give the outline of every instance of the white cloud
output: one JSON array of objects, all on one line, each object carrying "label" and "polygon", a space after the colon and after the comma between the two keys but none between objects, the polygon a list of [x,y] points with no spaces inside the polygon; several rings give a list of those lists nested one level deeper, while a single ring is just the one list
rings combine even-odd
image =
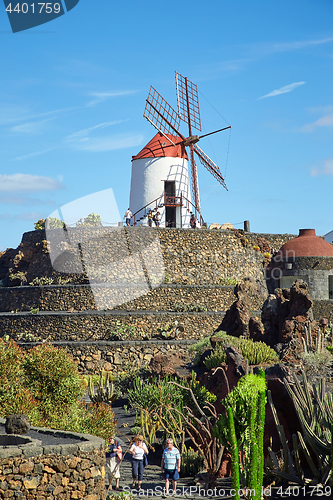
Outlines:
[{"label": "white cloud", "polygon": [[12,132],[31,135],[37,135],[41,134],[44,130],[45,127],[44,124],[55,119],[56,118],[49,118],[47,119],[34,122],[30,122],[15,126],[10,129],[11,133]]},{"label": "white cloud", "polygon": [[109,126],[117,124],[124,122],[129,120],[117,120],[119,121],[106,122],[81,130],[70,135],[64,139],[68,142],[84,142],[90,139],[89,138],[90,133],[96,130],[103,129]]},{"label": "white cloud", "polygon": [[311,169],[310,174],[310,175],[314,177],[321,176],[333,176],[333,158],[329,158],[331,159],[326,159],[322,161],[321,161],[319,166],[315,166]]},{"label": "white cloud", "polygon": [[95,98],[86,105],[91,106],[99,104],[111,98],[134,94],[138,92],[137,90],[129,90],[127,91],[122,91],[100,92],[91,92],[87,94],[93,98]]},{"label": "white cloud", "polygon": [[18,174],[6,175],[0,175],[0,192],[27,192],[46,191],[50,191],[57,190],[63,188],[63,184],[60,182],[52,178],[43,176],[17,173]]},{"label": "white cloud", "polygon": [[54,150],[56,148],[50,148],[45,150],[29,153],[28,154],[13,158],[11,161],[19,161],[23,160],[36,156],[49,152]]},{"label": "white cloud", "polygon": [[79,149],[92,152],[100,152],[121,149],[137,146],[141,144],[143,140],[143,135],[138,135],[130,136],[126,137],[108,136],[90,139],[86,142],[82,142],[81,145],[76,145]]},{"label": "white cloud", "polygon": [[288,93],[292,91],[298,87],[305,84],[306,82],[302,81],[304,82],[295,82],[291,84],[284,86],[269,93],[265,95],[258,98],[257,100],[258,100],[279,95],[286,93]]},{"label": "white cloud", "polygon": [[25,206],[45,205],[50,206],[56,206],[56,202],[50,199],[45,199],[45,200],[37,198],[29,197],[25,196],[5,195],[0,195],[0,204],[7,205],[12,204],[10,205]]},{"label": "white cloud", "polygon": [[17,122],[28,121],[50,116],[56,118],[59,116],[65,115],[72,111],[81,108],[77,107],[63,108],[41,113],[34,113],[31,109],[26,106],[22,106],[13,104],[0,104],[1,113],[0,116],[0,125],[5,125]]},{"label": "white cloud", "polygon": [[271,47],[274,52],[279,52],[297,50],[309,47],[328,43],[333,42],[333,37],[327,37],[329,38],[325,38],[316,40],[308,40],[289,42],[272,44]]},{"label": "white cloud", "polygon": [[311,124],[307,124],[303,127],[302,131],[305,132],[312,132],[315,128],[320,127],[332,126],[333,124],[333,114],[329,114],[329,115],[324,116],[319,119],[313,123]]},{"label": "white cloud", "polygon": [[326,106],[322,106],[312,107],[306,108],[307,111],[311,113],[323,113],[328,114],[333,113],[333,107],[332,105],[328,105]]},{"label": "white cloud", "polygon": [[78,150],[94,152],[100,152],[127,148],[140,145],[143,139],[143,135],[139,134],[130,136],[121,134],[98,136],[94,136],[94,133],[110,126],[128,121],[130,120],[117,120],[119,121],[106,122],[78,131],[66,137],[65,141]]},{"label": "white cloud", "polygon": [[333,42],[333,37],[324,38],[315,40],[306,40],[287,42],[267,43],[263,43],[247,44],[245,47],[251,58],[257,59],[259,57],[264,57],[268,56],[272,54],[283,52],[288,52],[305,49]]}]

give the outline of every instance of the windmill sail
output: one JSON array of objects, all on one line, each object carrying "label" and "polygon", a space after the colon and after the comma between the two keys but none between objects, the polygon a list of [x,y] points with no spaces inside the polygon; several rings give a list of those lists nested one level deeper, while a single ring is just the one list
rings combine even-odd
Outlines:
[{"label": "windmill sail", "polygon": [[166,135],[179,135],[183,139],[185,138],[179,133],[180,119],[177,113],[152,86],[151,86],[146,103],[144,114],[145,118],[175,146],[174,142]]},{"label": "windmill sail", "polygon": [[192,127],[200,131],[201,131],[201,121],[199,107],[199,103],[197,85],[190,81],[185,77],[176,72],[175,71],[176,82],[176,86],[178,109],[179,117],[185,122],[192,125]]},{"label": "windmill sail", "polygon": [[195,152],[198,156],[200,161],[203,165],[220,183],[226,190],[228,190],[223,177],[218,166],[205,154],[203,150],[196,145],[192,145]]}]

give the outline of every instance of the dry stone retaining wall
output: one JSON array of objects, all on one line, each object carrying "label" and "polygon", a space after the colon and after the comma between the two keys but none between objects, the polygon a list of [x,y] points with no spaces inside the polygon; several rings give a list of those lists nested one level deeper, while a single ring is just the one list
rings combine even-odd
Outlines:
[{"label": "dry stone retaining wall", "polygon": [[[89,439],[78,444],[62,444],[58,446],[33,446],[0,448],[0,498],[19,498],[23,500],[70,500],[74,499],[95,500],[105,500],[106,496],[105,492],[104,471],[105,461],[104,440],[93,436],[73,433],[67,433],[81,438],[85,437]],[[57,436],[63,434],[65,439],[66,431],[56,431]],[[44,429],[32,428],[42,433]]]},{"label": "dry stone retaining wall", "polygon": [[[185,363],[190,362],[194,355],[191,354],[188,349],[190,345],[196,342],[195,340],[172,340],[166,341],[152,340],[150,341],[118,341],[109,342],[105,341],[99,342],[54,342],[55,346],[63,348],[70,352],[74,358],[78,363],[79,370],[83,373],[98,373],[102,369],[115,373],[125,370],[131,371],[136,368],[140,368],[148,365],[151,359],[157,354],[175,353],[181,357]],[[25,343],[18,344],[26,349],[32,348],[36,343]]]},{"label": "dry stone retaining wall", "polygon": [[[32,308],[37,308],[41,311],[66,311],[70,312],[79,311],[96,310],[96,305],[90,285],[64,285],[60,286],[53,285],[49,286],[25,286],[0,288],[0,311],[6,312],[17,311],[28,311]],[[164,284],[159,287],[138,298],[112,308],[119,310],[146,310],[173,311],[176,305],[194,305],[198,303],[211,311],[222,311],[227,310],[235,299],[233,286],[186,285]],[[99,288],[101,293],[105,290],[106,294],[114,292],[103,288],[102,284]],[[255,308],[260,308],[259,298]]]},{"label": "dry stone retaining wall", "polygon": [[198,338],[209,335],[220,325],[224,316],[224,312],[185,313],[149,311],[135,311],[131,312],[119,311],[94,312],[90,311],[77,313],[57,312],[47,312],[35,314],[25,313],[0,313],[0,336],[8,335],[15,340],[22,338],[28,340],[30,335],[38,336],[40,340],[61,341],[97,341],[110,340],[117,329],[117,321],[123,324],[132,325],[135,329],[135,333],[130,339],[140,339],[151,338],[158,333],[159,328],[166,330],[177,321],[178,327],[182,326],[182,331],[178,334],[178,338]]}]

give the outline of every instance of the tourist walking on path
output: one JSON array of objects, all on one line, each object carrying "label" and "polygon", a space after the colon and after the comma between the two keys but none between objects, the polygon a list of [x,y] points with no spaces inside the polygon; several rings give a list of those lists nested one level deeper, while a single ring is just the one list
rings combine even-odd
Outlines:
[{"label": "tourist walking on path", "polygon": [[169,492],[169,479],[172,479],[173,493],[175,493],[177,485],[177,481],[179,477],[181,458],[179,450],[173,445],[173,441],[170,437],[166,442],[167,447],[164,449],[162,457],[161,466],[161,472],[163,472],[165,480],[165,484],[166,496]]},{"label": "tourist walking on path", "polygon": [[135,441],[130,448],[129,452],[132,456],[132,476],[133,482],[131,487],[135,488],[137,478],[138,480],[138,488],[140,491],[144,472],[144,461],[145,455],[148,455],[148,450],[146,445],[143,441],[143,435],[139,435],[135,437]]},{"label": "tourist walking on path", "polygon": [[130,209],[129,207],[125,214],[126,224],[128,226],[130,226],[130,221],[132,217],[132,213]]},{"label": "tourist walking on path", "polygon": [[153,215],[152,211],[150,210],[149,209],[148,216],[148,223],[149,227],[152,227]]},{"label": "tourist walking on path", "polygon": [[122,459],[122,449],[119,442],[114,439],[115,438],[110,438],[107,452],[106,453],[106,473],[108,474],[109,482],[109,490],[112,490],[112,479],[114,478],[116,482],[115,490],[119,490],[120,468],[120,463]]},{"label": "tourist walking on path", "polygon": [[160,212],[157,212],[154,218],[153,219],[155,223],[155,226],[158,227],[159,227],[160,223]]},{"label": "tourist walking on path", "polygon": [[195,214],[192,214],[190,220],[190,225],[192,229],[196,228],[197,226],[197,220],[195,216],[193,215]]}]

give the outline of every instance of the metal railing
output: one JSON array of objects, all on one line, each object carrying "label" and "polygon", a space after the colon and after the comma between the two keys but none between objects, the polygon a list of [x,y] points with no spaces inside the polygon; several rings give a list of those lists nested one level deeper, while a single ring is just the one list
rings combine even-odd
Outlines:
[{"label": "metal railing", "polygon": [[[199,221],[201,226],[205,225],[204,224],[204,220],[198,208],[189,200],[181,193],[180,197],[166,195],[164,192],[161,196],[150,202],[143,207],[136,211],[133,215],[134,222],[133,225],[135,226],[137,223],[136,219],[136,215],[144,210],[144,214],[143,218],[146,218],[149,210],[152,210],[157,212],[158,208],[165,206],[181,206],[181,218],[180,216],[181,223],[180,227],[182,227],[182,209],[185,205],[184,202],[187,202],[187,210],[190,211],[188,207],[190,206],[194,211],[194,213],[199,215]],[[153,204],[155,204],[155,208],[151,209]],[[161,202],[164,197],[164,203]]]}]

